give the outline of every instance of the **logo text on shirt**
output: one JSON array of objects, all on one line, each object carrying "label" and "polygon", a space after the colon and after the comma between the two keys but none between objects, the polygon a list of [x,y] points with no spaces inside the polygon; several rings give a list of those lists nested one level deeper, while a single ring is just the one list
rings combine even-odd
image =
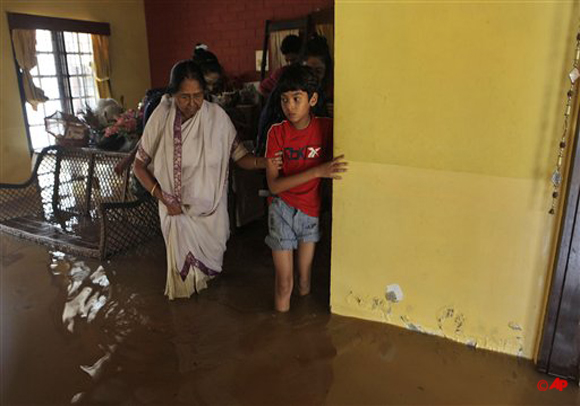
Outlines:
[{"label": "logo text on shirt", "polygon": [[296,149],[288,147],[284,149],[286,158],[289,160],[312,159],[319,158],[322,147],[308,146],[302,148]]}]

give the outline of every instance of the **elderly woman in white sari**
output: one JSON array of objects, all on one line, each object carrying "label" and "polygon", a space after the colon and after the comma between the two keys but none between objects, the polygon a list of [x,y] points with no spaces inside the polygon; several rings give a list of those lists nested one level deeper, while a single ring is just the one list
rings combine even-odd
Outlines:
[{"label": "elderly woman in white sari", "polygon": [[[197,65],[190,60],[178,62],[172,69],[168,91],[147,122],[136,157],[134,169],[136,176],[143,185],[159,202],[159,215],[167,253],[167,279],[165,293],[170,299],[187,297],[207,287],[207,281],[220,273],[227,240],[229,236],[229,221],[227,207],[227,184],[230,158],[243,169],[256,169],[265,168],[267,159],[250,154],[238,140],[234,126],[225,111],[218,105],[204,100],[204,78]],[[279,165],[282,158],[276,158]]]}]

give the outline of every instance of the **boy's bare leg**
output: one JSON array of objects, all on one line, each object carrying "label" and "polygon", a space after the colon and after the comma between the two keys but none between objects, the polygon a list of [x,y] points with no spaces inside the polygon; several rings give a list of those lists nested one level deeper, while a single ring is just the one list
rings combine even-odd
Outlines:
[{"label": "boy's bare leg", "polygon": [[314,256],[316,243],[312,242],[300,242],[298,246],[298,253],[297,257],[299,276],[298,290],[300,296],[304,296],[309,294],[311,289],[311,271],[313,259]]},{"label": "boy's bare leg", "polygon": [[275,307],[278,312],[287,312],[290,307],[290,298],[293,286],[293,250],[274,250],[272,252],[275,268]]}]

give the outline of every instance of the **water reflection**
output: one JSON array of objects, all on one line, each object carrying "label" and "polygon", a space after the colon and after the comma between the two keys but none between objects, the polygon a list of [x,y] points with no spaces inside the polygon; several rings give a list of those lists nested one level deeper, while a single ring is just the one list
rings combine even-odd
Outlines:
[{"label": "water reflection", "polygon": [[111,294],[110,283],[103,267],[99,265],[94,271],[83,261],[68,260],[61,251],[52,253],[52,262],[50,265],[50,269],[53,276],[61,279],[61,286],[66,287],[66,301],[62,313],[62,323],[70,333],[74,333],[75,327],[75,323],[85,322],[90,323],[96,318],[98,314],[107,304],[111,298]]},{"label": "water reflection", "polygon": [[[113,362],[118,346],[134,331],[135,327],[147,325],[149,319],[138,311],[139,296],[122,285],[113,285],[107,272],[102,265],[92,265],[58,251],[51,253],[51,261],[49,268],[53,281],[60,289],[61,293],[57,299],[56,308],[59,314],[58,321],[61,330],[71,339],[83,347],[83,352],[91,355],[91,361],[79,365],[79,369],[96,384]],[[85,391],[77,393],[71,398],[71,404],[83,401],[86,393],[93,389],[95,385],[88,385]]]}]

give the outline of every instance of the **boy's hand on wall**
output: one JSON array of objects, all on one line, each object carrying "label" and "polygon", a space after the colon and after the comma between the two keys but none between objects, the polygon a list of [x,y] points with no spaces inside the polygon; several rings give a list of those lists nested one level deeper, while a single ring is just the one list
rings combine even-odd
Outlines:
[{"label": "boy's hand on wall", "polygon": [[326,163],[318,166],[319,173],[319,177],[324,178],[329,178],[339,180],[343,178],[339,174],[346,172],[348,164],[344,159],[344,155],[341,155]]}]

